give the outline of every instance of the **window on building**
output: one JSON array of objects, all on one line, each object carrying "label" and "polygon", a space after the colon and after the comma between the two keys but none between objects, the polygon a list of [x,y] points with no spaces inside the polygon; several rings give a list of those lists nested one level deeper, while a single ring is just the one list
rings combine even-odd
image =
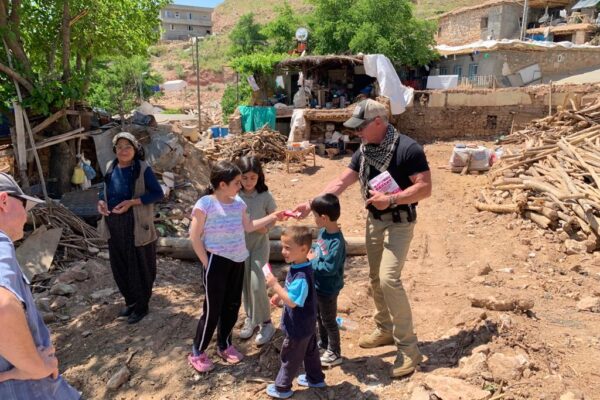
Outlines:
[{"label": "window on building", "polygon": [[497,116],[495,115],[489,115],[487,116],[486,125],[486,129],[496,129],[497,127]]},{"label": "window on building", "polygon": [[478,64],[476,63],[474,63],[469,65],[469,78],[472,78],[478,75]]},{"label": "window on building", "polygon": [[188,25],[188,31],[193,31],[194,29],[194,27],[190,25]]},{"label": "window on building", "polygon": [[481,29],[485,29],[488,28],[488,24],[489,20],[488,17],[482,17],[480,23],[480,27]]},{"label": "window on building", "polygon": [[168,18],[172,18],[174,17],[174,13],[171,11],[167,11],[166,10],[165,15]]},{"label": "window on building", "polygon": [[453,70],[454,74],[454,75],[458,75],[459,79],[462,75],[462,65],[455,65]]},{"label": "window on building", "polygon": [[206,30],[206,34],[210,35],[211,33],[211,31],[210,30]]},{"label": "window on building", "polygon": [[192,20],[193,19],[193,15],[190,11],[189,16],[189,20]]},{"label": "window on building", "polygon": [[171,31],[175,30],[174,25],[172,24],[170,24],[170,30],[173,30]]},{"label": "window on building", "polygon": [[180,14],[177,10],[175,13],[175,18],[180,18]]},{"label": "window on building", "polygon": [[447,67],[440,67],[440,75],[447,75],[448,72]]}]

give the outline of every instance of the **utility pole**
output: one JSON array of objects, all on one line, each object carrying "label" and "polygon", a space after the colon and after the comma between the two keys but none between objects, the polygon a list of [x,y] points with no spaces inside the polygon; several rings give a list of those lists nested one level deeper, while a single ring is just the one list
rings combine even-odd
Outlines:
[{"label": "utility pole", "polygon": [[201,127],[201,111],[200,88],[200,80],[199,57],[199,36],[195,36],[195,49],[196,55],[195,60],[196,72],[197,84],[196,82],[197,94],[198,119],[198,130],[200,134],[202,130]]},{"label": "utility pole", "polygon": [[527,28],[528,12],[528,0],[524,0],[524,4],[522,22],[521,29],[520,40],[524,40],[526,33]]}]

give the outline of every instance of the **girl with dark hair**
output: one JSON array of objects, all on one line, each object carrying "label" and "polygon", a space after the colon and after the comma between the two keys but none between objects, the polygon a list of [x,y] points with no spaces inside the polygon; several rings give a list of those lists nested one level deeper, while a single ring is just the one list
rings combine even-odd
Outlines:
[{"label": "girl with dark hair", "polygon": [[[271,224],[254,232],[246,233],[246,245],[250,256],[245,260],[244,282],[242,296],[246,317],[245,322],[240,331],[240,338],[247,339],[251,337],[258,326],[260,327],[254,342],[259,346],[266,344],[272,337],[275,332],[275,328],[271,322],[270,307],[265,284],[265,278],[261,267],[269,261],[269,241],[268,232]],[[277,207],[275,202],[265,183],[265,177],[259,160],[255,157],[243,157],[236,162],[242,173],[240,197],[246,204],[250,218],[255,219],[261,218],[275,211]]]},{"label": "girl with dark hair", "polygon": [[238,316],[244,279],[244,262],[248,256],[244,232],[251,232],[284,219],[283,211],[278,213],[274,212],[258,220],[251,220],[247,212],[246,205],[238,194],[241,188],[242,173],[236,165],[230,162],[223,161],[214,165],[211,171],[209,193],[198,200],[192,211],[192,221],[190,227],[190,238],[193,247],[203,267],[203,282],[205,290],[205,297],[203,305],[203,312],[200,318],[193,343],[192,352],[188,357],[189,362],[198,372],[206,372],[212,370],[214,366],[206,351],[215,329],[217,329],[217,355],[232,364],[240,362],[244,356],[232,345],[232,331]]},{"label": "girl with dark hair", "polygon": [[100,224],[100,234],[108,243],[110,263],[115,281],[125,301],[125,306],[119,313],[119,317],[127,317],[128,324],[137,323],[146,316],[149,310],[148,306],[156,274],[156,245],[157,235],[154,226],[154,203],[162,199],[164,194],[152,170],[144,160],[143,149],[137,140],[130,132],[120,132],[113,139],[113,150],[117,157],[108,163],[105,176],[104,190],[99,193],[98,210],[102,217]]}]

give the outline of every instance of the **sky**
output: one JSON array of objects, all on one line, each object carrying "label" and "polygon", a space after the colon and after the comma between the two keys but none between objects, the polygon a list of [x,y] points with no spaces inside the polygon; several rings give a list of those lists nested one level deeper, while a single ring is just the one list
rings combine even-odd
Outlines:
[{"label": "sky", "polygon": [[207,7],[215,7],[223,2],[223,0],[173,0],[173,4],[184,5],[194,6]]}]

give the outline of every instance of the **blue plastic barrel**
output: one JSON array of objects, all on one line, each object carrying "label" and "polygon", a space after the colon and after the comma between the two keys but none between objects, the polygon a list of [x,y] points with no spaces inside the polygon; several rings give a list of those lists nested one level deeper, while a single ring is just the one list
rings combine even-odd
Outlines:
[{"label": "blue plastic barrel", "polygon": [[222,137],[226,137],[228,135],[229,131],[228,127],[221,127],[220,130],[220,136]]},{"label": "blue plastic barrel", "polygon": [[218,138],[220,135],[220,128],[217,126],[215,126],[210,128],[211,130],[211,134],[213,138]]}]

